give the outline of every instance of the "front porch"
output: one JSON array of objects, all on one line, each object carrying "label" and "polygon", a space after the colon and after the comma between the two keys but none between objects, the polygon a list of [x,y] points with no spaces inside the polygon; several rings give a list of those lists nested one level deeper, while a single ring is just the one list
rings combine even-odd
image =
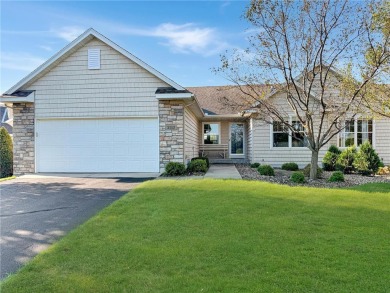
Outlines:
[{"label": "front porch", "polygon": [[208,157],[211,163],[223,164],[246,163],[248,160],[248,156],[247,121],[238,120],[234,121],[228,121],[203,121],[201,124],[201,131],[199,149],[199,156]]}]

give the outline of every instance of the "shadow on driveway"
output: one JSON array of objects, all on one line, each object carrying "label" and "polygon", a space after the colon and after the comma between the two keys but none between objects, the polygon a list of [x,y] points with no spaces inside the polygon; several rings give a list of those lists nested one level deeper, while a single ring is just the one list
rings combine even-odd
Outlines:
[{"label": "shadow on driveway", "polygon": [[142,182],[151,178],[68,178],[57,177],[53,178],[38,178],[30,179],[20,178],[0,183],[0,215],[1,227],[0,234],[1,256],[0,275],[1,279],[14,272],[30,259],[71,230],[87,220],[99,211],[113,202]]}]

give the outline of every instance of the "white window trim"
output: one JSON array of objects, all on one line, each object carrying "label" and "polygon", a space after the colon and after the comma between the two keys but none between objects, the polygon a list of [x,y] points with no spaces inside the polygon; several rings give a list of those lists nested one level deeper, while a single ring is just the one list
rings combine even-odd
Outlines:
[{"label": "white window trim", "polygon": [[[228,147],[229,151],[229,156],[232,158],[242,158],[246,156],[247,150],[246,152],[247,147],[246,142],[246,123],[244,122],[230,122],[229,125],[229,143]],[[232,154],[231,151],[231,126],[234,124],[242,124],[243,126],[243,153],[241,154]]]},{"label": "white window trim", "polygon": [[[375,150],[376,146],[376,123],[375,119],[366,118],[359,116],[354,118],[354,147],[355,145],[358,149],[360,147],[356,145],[357,139],[357,135],[358,133],[357,128],[357,124],[358,120],[372,120],[372,146]],[[340,146],[340,134],[343,133],[344,133],[345,128],[342,131],[337,134],[337,147],[341,149],[346,149],[349,147],[346,147]],[[349,120],[353,120],[351,119],[346,119]]]},{"label": "white window trim", "polygon": [[[277,150],[297,150],[299,151],[308,149],[309,148],[304,146],[302,147],[293,147],[292,144],[292,132],[289,128],[288,133],[288,147],[274,147],[273,139],[274,139],[273,133],[274,135],[273,128],[273,120],[272,118],[272,122],[270,125],[270,149]],[[289,124],[291,125],[293,120],[298,118],[294,115],[289,114]]]},{"label": "white window trim", "polygon": [[207,124],[217,124],[219,125],[218,130],[219,134],[218,132],[218,144],[216,145],[220,145],[221,143],[221,122],[202,122],[202,130],[201,128],[202,134],[202,145],[206,145],[204,143],[204,125]]},{"label": "white window trim", "polygon": [[5,108],[3,115],[2,119],[1,117],[1,121],[2,123],[6,122],[5,118],[8,112],[8,108],[7,107],[3,107]]}]

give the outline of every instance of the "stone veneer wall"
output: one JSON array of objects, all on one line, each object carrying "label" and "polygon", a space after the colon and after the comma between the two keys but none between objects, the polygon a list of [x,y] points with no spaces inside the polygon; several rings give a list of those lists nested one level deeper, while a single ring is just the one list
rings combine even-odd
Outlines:
[{"label": "stone veneer wall", "polygon": [[164,171],[166,165],[170,162],[177,162],[184,163],[184,105],[183,101],[159,101],[159,121],[160,143],[160,171]]},{"label": "stone veneer wall", "polygon": [[13,103],[13,137],[14,151],[13,149],[14,157],[14,175],[22,175],[28,173],[35,173],[35,149],[34,145],[35,139],[35,131],[34,122],[35,116],[34,103]]}]

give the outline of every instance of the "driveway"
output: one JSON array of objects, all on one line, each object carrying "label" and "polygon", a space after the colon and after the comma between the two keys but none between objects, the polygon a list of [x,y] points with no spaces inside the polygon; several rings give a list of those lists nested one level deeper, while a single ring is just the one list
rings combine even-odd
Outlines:
[{"label": "driveway", "polygon": [[38,176],[34,178],[22,177],[0,183],[0,218],[1,224],[0,235],[1,255],[0,264],[0,279],[14,272],[30,259],[71,230],[85,221],[102,209],[145,180],[145,178],[82,178]]}]

